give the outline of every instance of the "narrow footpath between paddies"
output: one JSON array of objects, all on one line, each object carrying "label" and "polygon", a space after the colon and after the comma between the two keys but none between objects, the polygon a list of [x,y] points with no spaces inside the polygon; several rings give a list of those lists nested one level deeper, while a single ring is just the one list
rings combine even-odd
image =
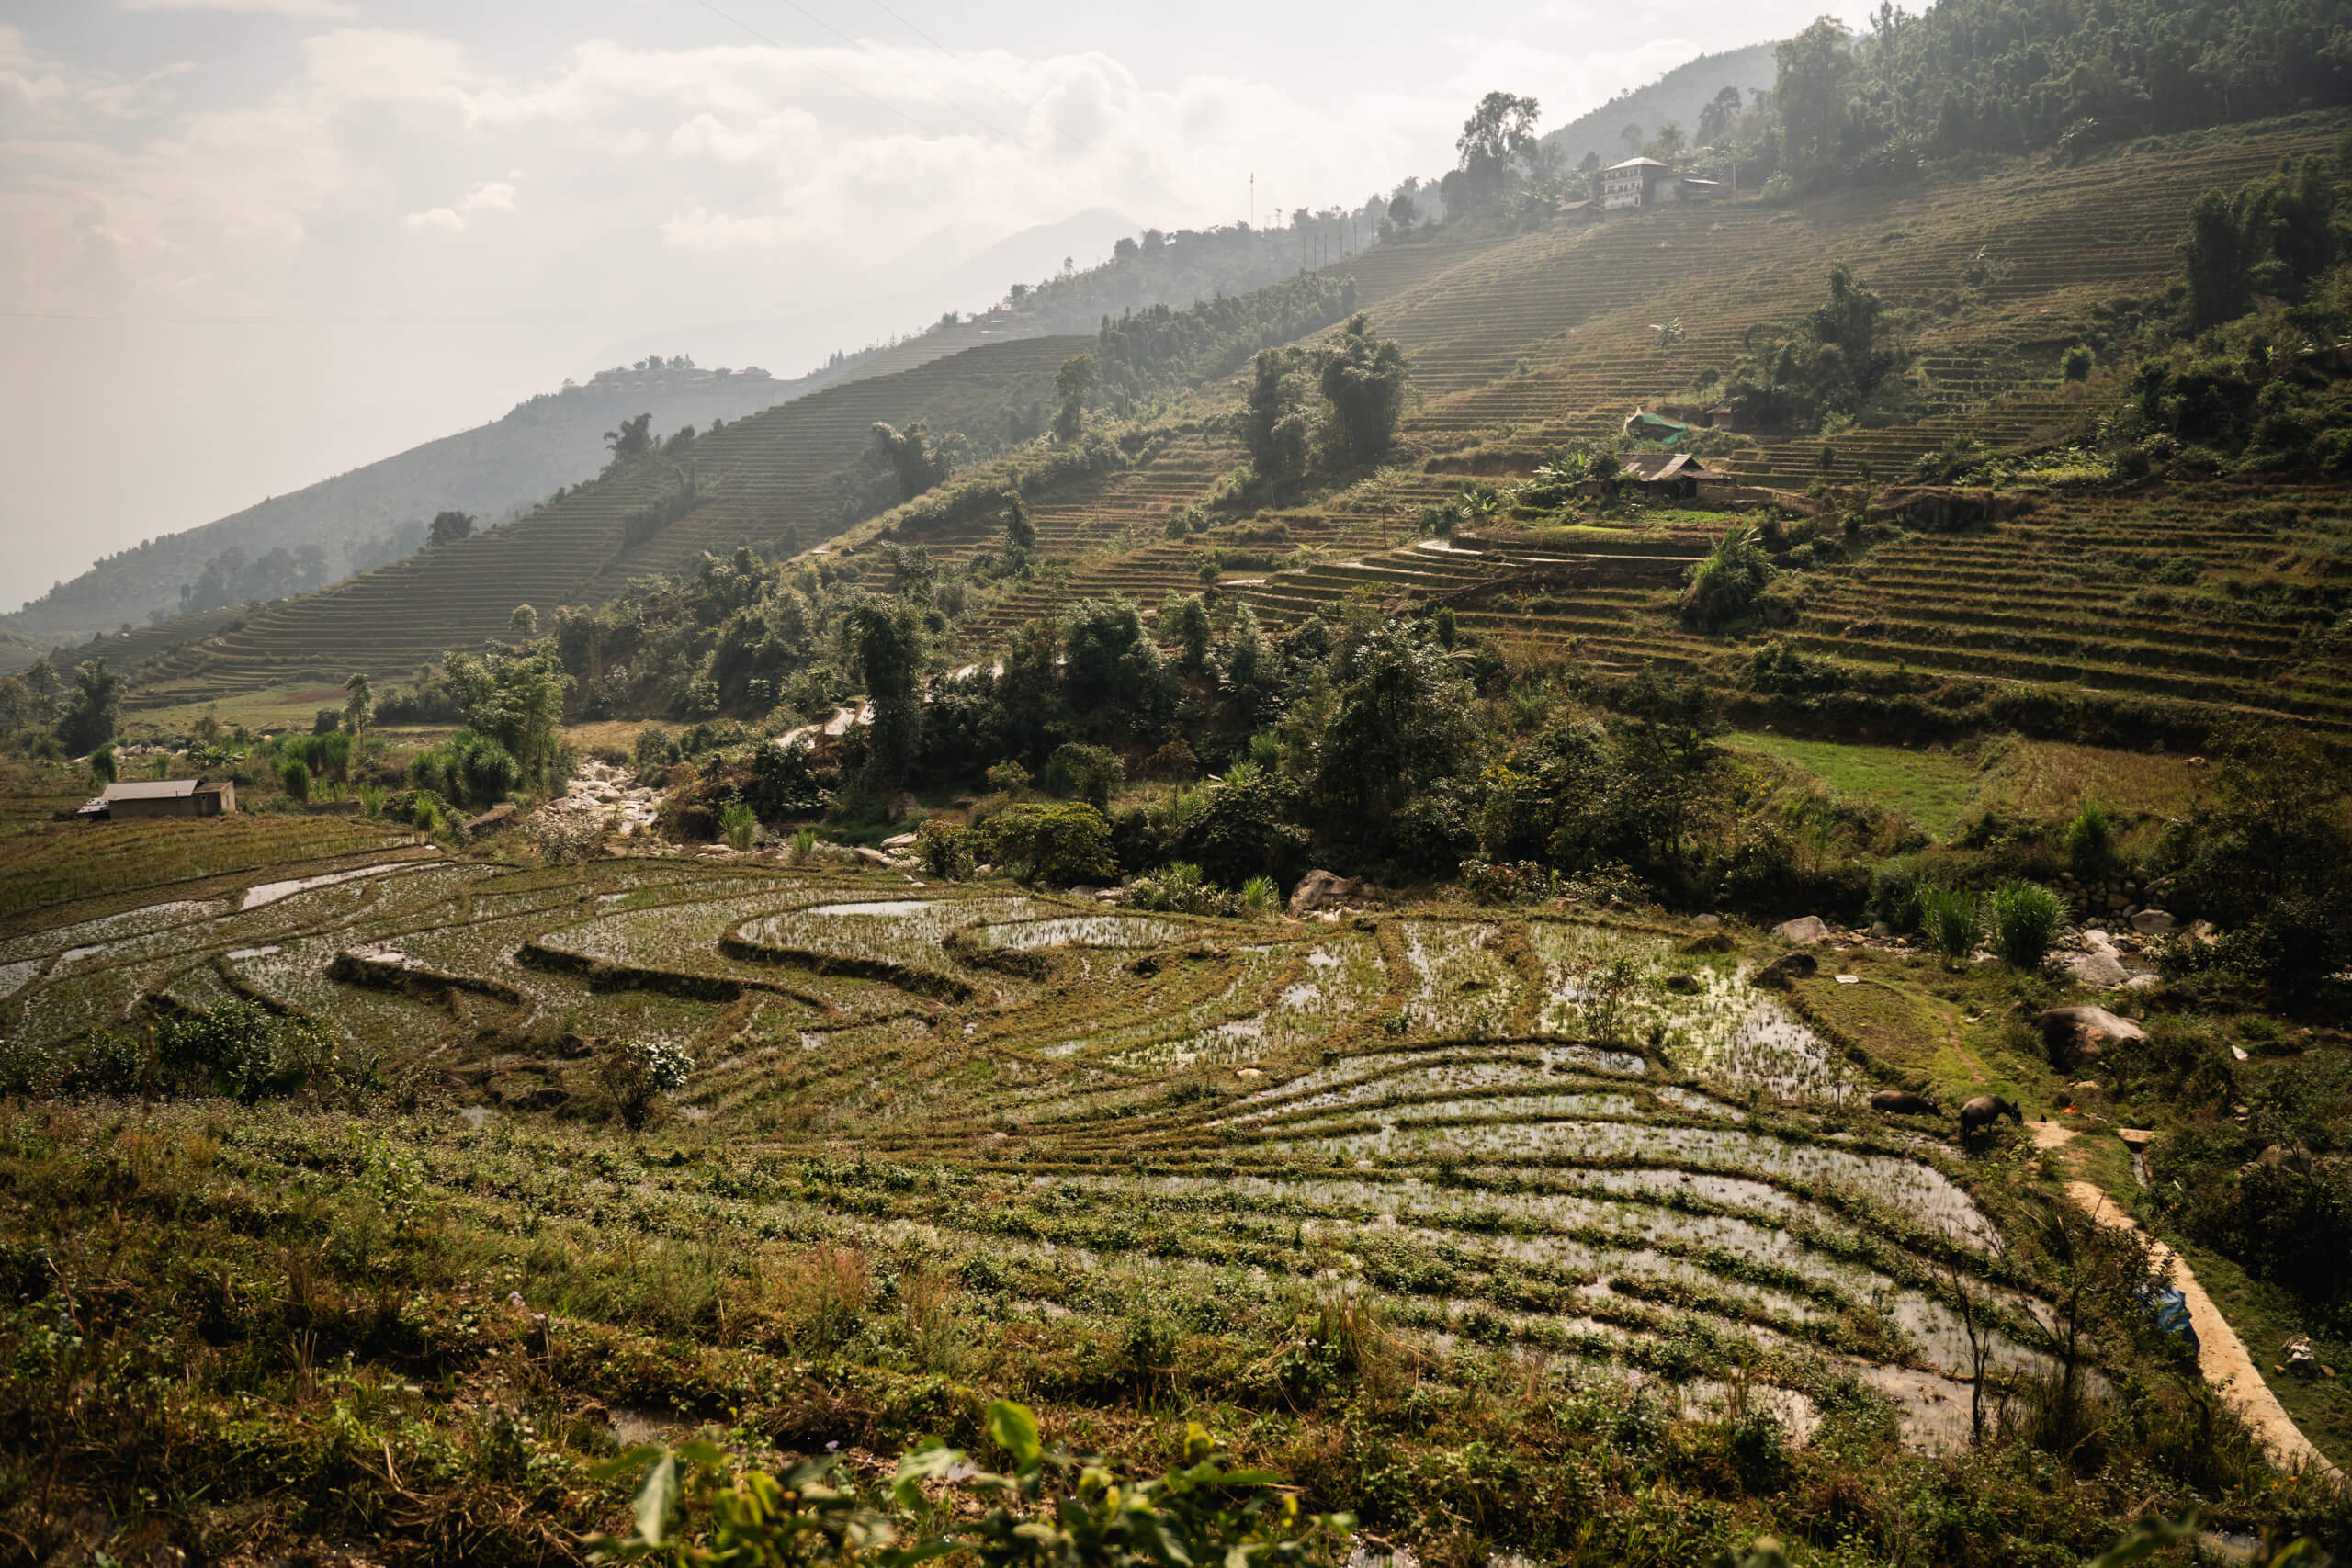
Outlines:
[{"label": "narrow footpath between paddies", "polygon": [[[2197,1280],[2187,1261],[2163,1242],[2150,1238],[2153,1258],[2183,1294],[2198,1340],[2200,1372],[2228,1404],[2241,1415],[2276,1461],[2285,1465],[2301,1461],[2323,1472],[2337,1473],[2337,1467],[2303,1435],[2260,1375],[2248,1348]],[[2096,1223],[2139,1236],[2140,1228],[2106,1191],[2088,1180],[2072,1179],[2065,1184],[2069,1195]],[[2075,1137],[2075,1130],[2047,1122],[2030,1124],[2035,1146],[2051,1152],[2063,1148]]]}]

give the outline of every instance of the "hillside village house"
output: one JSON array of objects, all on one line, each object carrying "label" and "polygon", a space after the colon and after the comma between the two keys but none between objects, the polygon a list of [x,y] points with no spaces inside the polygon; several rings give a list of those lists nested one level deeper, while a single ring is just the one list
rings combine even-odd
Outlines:
[{"label": "hillside village house", "polygon": [[125,782],[109,784],[102,795],[85,803],[75,815],[85,820],[112,821],[219,816],[236,812],[234,788],[231,781],[175,780]]},{"label": "hillside village house", "polygon": [[1637,157],[1606,168],[1601,173],[1602,194],[1600,205],[1603,211],[1648,207],[1713,198],[1724,194],[1724,185],[1714,180],[1676,175],[1668,164],[1648,157]]}]

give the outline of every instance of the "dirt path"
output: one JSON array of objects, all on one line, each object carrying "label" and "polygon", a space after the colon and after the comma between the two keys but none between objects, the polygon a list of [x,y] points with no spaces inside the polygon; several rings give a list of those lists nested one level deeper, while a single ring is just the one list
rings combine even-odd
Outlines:
[{"label": "dirt path", "polygon": [[[2187,1262],[2164,1243],[2149,1238],[2152,1258],[2182,1292],[2199,1344],[2199,1369],[2205,1379],[2244,1419],[2275,1461],[2283,1464],[2301,1461],[2324,1472],[2336,1473],[2338,1468],[2306,1438],[2262,1378],[2249,1350],[2199,1284]],[[2067,1193],[2096,1223],[2139,1236],[2140,1227],[2105,1191],[2090,1181],[2077,1179],[2067,1182]],[[2061,1149],[2075,1137],[2075,1130],[2045,1121],[2028,1125],[2036,1147],[2048,1150]]]}]

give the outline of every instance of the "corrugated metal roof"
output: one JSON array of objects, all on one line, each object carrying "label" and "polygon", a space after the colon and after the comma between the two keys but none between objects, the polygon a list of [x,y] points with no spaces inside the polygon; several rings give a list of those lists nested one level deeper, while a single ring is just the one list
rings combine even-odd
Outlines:
[{"label": "corrugated metal roof", "polygon": [[102,797],[108,802],[132,800],[184,798],[192,795],[198,788],[200,781],[194,779],[118,783],[107,785]]}]

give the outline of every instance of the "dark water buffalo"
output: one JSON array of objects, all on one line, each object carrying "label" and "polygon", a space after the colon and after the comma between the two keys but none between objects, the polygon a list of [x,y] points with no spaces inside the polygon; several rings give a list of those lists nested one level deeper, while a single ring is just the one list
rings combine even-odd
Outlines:
[{"label": "dark water buffalo", "polygon": [[2018,1107],[2005,1098],[1996,1095],[1983,1095],[1971,1100],[1960,1110],[1959,1118],[1963,1136],[1972,1136],[1981,1129],[1994,1124],[2001,1116],[2007,1116],[2023,1127],[2023,1118]]},{"label": "dark water buffalo", "polygon": [[1895,1089],[1883,1089],[1873,1093],[1870,1102],[1872,1109],[1884,1113],[1940,1115],[1940,1111],[1932,1100],[1919,1094]]}]

